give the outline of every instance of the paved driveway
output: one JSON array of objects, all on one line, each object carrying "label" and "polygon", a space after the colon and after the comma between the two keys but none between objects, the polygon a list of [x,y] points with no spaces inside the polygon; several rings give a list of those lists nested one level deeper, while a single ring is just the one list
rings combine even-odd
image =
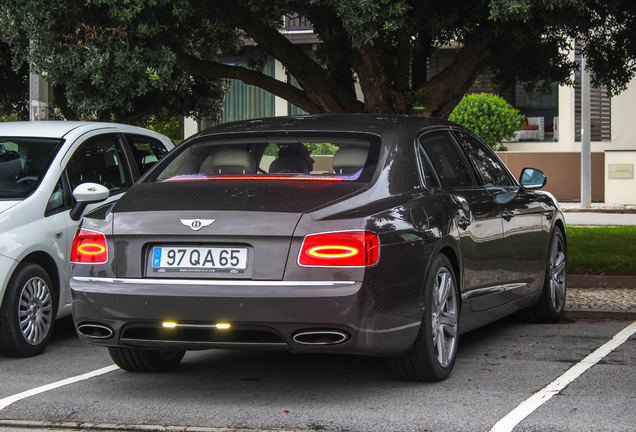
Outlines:
[{"label": "paved driveway", "polygon": [[[61,322],[52,344],[42,356],[30,359],[0,358],[0,432],[17,429],[10,420],[20,420],[20,426],[31,426],[38,430],[71,425],[75,428],[165,431],[165,426],[179,426],[173,430],[185,430],[189,427],[294,430],[401,431],[633,431],[636,423],[636,323],[624,321],[572,321],[554,325],[532,325],[509,321],[502,321],[462,336],[458,360],[451,378],[439,384],[404,383],[389,377],[382,359],[329,355],[295,355],[284,352],[215,351],[189,352],[177,370],[161,374],[136,374],[114,369],[106,350],[82,344],[74,334],[69,320]],[[605,345],[621,332],[624,340]],[[581,361],[594,352],[597,358]]]}]

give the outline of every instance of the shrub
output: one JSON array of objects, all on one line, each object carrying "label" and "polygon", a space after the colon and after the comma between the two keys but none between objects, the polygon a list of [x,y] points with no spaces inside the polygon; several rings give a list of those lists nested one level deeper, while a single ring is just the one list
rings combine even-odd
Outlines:
[{"label": "shrub", "polygon": [[502,98],[495,95],[484,93],[465,95],[449,116],[449,120],[464,126],[477,134],[487,143],[493,148],[504,139],[511,139],[515,137],[515,132],[519,130],[522,117],[519,112]]},{"label": "shrub", "polygon": [[156,119],[152,121],[148,127],[150,129],[163,134],[171,138],[175,143],[183,141],[184,135],[184,123],[183,117],[174,117],[168,120],[162,119]]}]

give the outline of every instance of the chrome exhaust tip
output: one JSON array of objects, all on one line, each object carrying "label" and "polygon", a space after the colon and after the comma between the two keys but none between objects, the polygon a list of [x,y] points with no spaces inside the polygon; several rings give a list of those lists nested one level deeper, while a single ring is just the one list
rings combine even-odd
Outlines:
[{"label": "chrome exhaust tip", "polygon": [[343,343],[350,339],[350,335],[344,331],[334,330],[304,330],[295,334],[292,338],[296,343],[304,345],[331,345]]},{"label": "chrome exhaust tip", "polygon": [[112,329],[106,326],[95,324],[82,324],[77,327],[78,333],[88,338],[97,339],[106,339],[112,337],[114,333]]}]

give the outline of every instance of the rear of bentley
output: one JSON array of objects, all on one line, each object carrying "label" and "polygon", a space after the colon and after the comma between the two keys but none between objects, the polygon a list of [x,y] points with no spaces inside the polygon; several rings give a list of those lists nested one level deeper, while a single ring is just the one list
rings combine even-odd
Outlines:
[{"label": "rear of bentley", "polygon": [[417,334],[421,317],[419,288],[424,268],[412,265],[414,247],[390,246],[396,229],[391,220],[397,218],[410,229],[409,221],[399,214],[400,198],[390,197],[386,183],[380,190],[373,186],[386,180],[382,141],[379,135],[367,133],[299,132],[231,133],[200,137],[182,145],[160,162],[150,174],[114,205],[84,218],[74,241],[70,283],[73,291],[73,314],[78,333],[84,341],[109,347],[114,360],[128,370],[146,370],[132,365],[146,354],[222,348],[276,349],[298,352],[340,352],[374,355],[393,355],[407,350]]}]

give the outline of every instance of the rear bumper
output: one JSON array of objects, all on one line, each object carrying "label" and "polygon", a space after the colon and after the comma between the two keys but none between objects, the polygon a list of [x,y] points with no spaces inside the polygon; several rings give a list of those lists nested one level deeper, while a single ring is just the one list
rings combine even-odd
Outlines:
[{"label": "rear bumper", "polygon": [[[356,281],[262,281],[98,278],[94,277],[71,277],[70,282],[73,295],[73,316],[82,340],[96,345],[143,348],[175,348],[188,350],[222,348],[280,349],[298,352],[335,352],[381,356],[399,355],[409,349],[418,333],[423,311],[417,308],[395,311],[387,310],[374,299],[373,290]],[[231,324],[229,329],[217,329],[218,323]],[[316,335],[298,337],[308,332]]]}]

